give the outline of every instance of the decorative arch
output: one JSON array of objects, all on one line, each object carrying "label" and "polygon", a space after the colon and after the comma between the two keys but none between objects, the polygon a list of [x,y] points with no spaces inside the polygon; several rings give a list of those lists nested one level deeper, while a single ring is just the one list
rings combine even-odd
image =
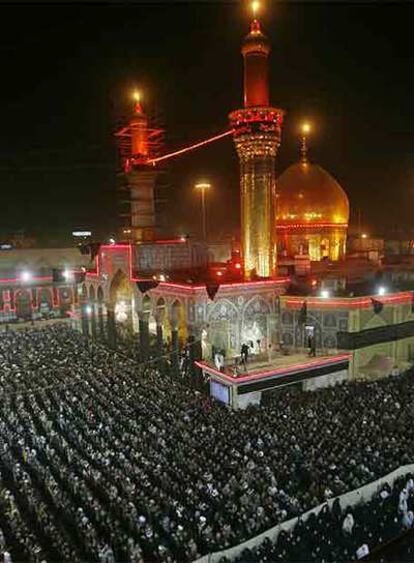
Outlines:
[{"label": "decorative arch", "polygon": [[73,289],[70,287],[60,287],[58,291],[59,291],[59,301],[62,309],[65,310],[69,309],[73,301]]},{"label": "decorative arch", "polygon": [[86,284],[84,282],[81,287],[81,292],[80,297],[82,301],[87,301],[88,297],[88,292]]},{"label": "decorative arch", "polygon": [[37,301],[40,312],[47,312],[52,310],[53,308],[53,299],[51,290],[48,288],[42,288],[38,290]]},{"label": "decorative arch", "polygon": [[217,301],[208,312],[207,317],[207,322],[222,321],[238,322],[240,318],[239,312],[237,308],[234,303],[227,299],[222,298]]},{"label": "decorative arch", "polygon": [[102,303],[104,300],[104,292],[102,286],[98,286],[97,293],[97,298],[98,302]]},{"label": "decorative arch", "polygon": [[27,319],[31,318],[32,311],[31,304],[31,295],[30,291],[26,289],[22,289],[15,293],[15,300],[16,314],[18,318],[22,318]]},{"label": "decorative arch", "polygon": [[305,326],[297,322],[295,329],[295,346],[299,348],[304,348],[308,347],[306,328],[308,326],[313,327],[314,331],[315,344],[317,349],[321,349],[323,345],[321,321],[314,314],[307,312],[306,322]]},{"label": "decorative arch", "polygon": [[227,299],[221,298],[215,303],[210,308],[207,315],[207,321],[203,355],[208,348],[212,353],[216,350],[220,350],[224,351],[226,357],[234,356],[238,353],[240,346],[240,315],[239,311],[234,303]]},{"label": "decorative arch", "polygon": [[112,280],[109,291],[109,308],[115,313],[115,322],[119,323],[126,335],[129,334],[134,330],[135,310],[135,296],[134,287],[130,282],[128,277],[123,270],[119,269],[118,270]]},{"label": "decorative arch", "polygon": [[95,289],[93,285],[90,285],[89,290],[89,300],[92,302],[96,301],[95,300],[95,296],[96,294]]},{"label": "decorative arch", "polygon": [[267,301],[263,297],[259,296],[255,296],[248,301],[245,305],[243,313],[243,316],[250,315],[258,315],[262,314],[266,315],[271,313],[271,307]]},{"label": "decorative arch", "polygon": [[175,299],[171,305],[170,312],[170,323],[172,328],[176,328],[178,331],[178,335],[181,342],[184,343],[187,337],[187,330],[186,315],[185,306],[183,302],[179,299]]},{"label": "decorative arch", "polygon": [[167,307],[166,302],[164,298],[161,297],[157,299],[155,306],[155,315],[156,319],[160,321],[161,323],[165,320]]},{"label": "decorative arch", "polygon": [[241,343],[249,345],[250,352],[257,355],[267,351],[269,343],[269,318],[271,311],[271,307],[267,301],[261,296],[253,296],[244,306],[242,320]]},{"label": "decorative arch", "polygon": [[132,287],[128,277],[122,269],[118,269],[111,282],[109,292],[109,302],[112,307],[115,307],[116,302],[120,295],[124,295],[130,298],[134,295],[133,287]]}]

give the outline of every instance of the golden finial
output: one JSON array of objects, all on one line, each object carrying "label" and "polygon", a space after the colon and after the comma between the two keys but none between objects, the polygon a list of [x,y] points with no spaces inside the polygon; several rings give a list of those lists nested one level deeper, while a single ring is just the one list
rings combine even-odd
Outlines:
[{"label": "golden finial", "polygon": [[308,150],[307,141],[307,136],[310,132],[311,130],[311,126],[309,122],[303,122],[301,126],[301,131],[302,135],[301,140],[301,156],[302,162],[306,163],[308,161],[307,154]]},{"label": "golden finial", "polygon": [[132,95],[133,98],[136,103],[139,103],[141,100],[141,93],[137,90],[135,90]]}]

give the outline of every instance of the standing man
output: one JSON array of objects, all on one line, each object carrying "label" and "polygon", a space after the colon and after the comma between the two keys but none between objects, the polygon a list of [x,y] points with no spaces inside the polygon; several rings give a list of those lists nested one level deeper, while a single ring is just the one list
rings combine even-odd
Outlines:
[{"label": "standing man", "polygon": [[310,348],[309,352],[309,356],[314,357],[316,357],[316,340],[314,335],[310,335],[312,336],[309,336],[309,348]]},{"label": "standing man", "polygon": [[247,344],[245,343],[243,343],[241,347],[241,362],[245,369],[246,372],[247,370],[247,366],[246,366],[248,358],[249,350],[249,348]]}]

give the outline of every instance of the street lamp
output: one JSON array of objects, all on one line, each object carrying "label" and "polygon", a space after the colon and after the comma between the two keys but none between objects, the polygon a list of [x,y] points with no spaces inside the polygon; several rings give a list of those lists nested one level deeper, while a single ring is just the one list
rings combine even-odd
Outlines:
[{"label": "street lamp", "polygon": [[205,195],[206,191],[211,188],[211,184],[207,181],[202,181],[195,184],[195,189],[197,189],[201,194],[202,217],[202,221],[203,239],[206,243],[207,239],[207,235],[206,214],[206,204]]}]

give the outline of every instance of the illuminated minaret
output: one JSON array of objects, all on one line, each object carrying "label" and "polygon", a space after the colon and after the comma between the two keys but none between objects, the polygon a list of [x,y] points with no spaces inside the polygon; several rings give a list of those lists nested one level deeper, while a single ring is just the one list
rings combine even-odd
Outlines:
[{"label": "illuminated minaret", "polygon": [[275,187],[275,159],[280,144],[283,110],[269,106],[269,66],[270,42],[262,31],[260,23],[256,17],[259,2],[253,1],[253,19],[250,25],[250,31],[244,39],[241,50],[244,61],[244,108],[232,112],[229,116],[231,126],[234,130],[234,142],[240,162],[241,212],[241,244],[245,278],[250,279],[255,276],[270,277],[276,275]]},{"label": "illuminated minaret", "polygon": [[134,109],[127,126],[116,134],[120,141],[120,147],[124,173],[127,185],[128,197],[125,201],[128,205],[129,211],[123,215],[127,220],[120,236],[124,239],[130,239],[134,241],[149,241],[155,239],[155,214],[154,191],[157,172],[149,162],[150,152],[149,136],[154,130],[148,128],[148,119],[143,110],[140,100],[140,94],[135,91],[134,96],[135,102]]}]

